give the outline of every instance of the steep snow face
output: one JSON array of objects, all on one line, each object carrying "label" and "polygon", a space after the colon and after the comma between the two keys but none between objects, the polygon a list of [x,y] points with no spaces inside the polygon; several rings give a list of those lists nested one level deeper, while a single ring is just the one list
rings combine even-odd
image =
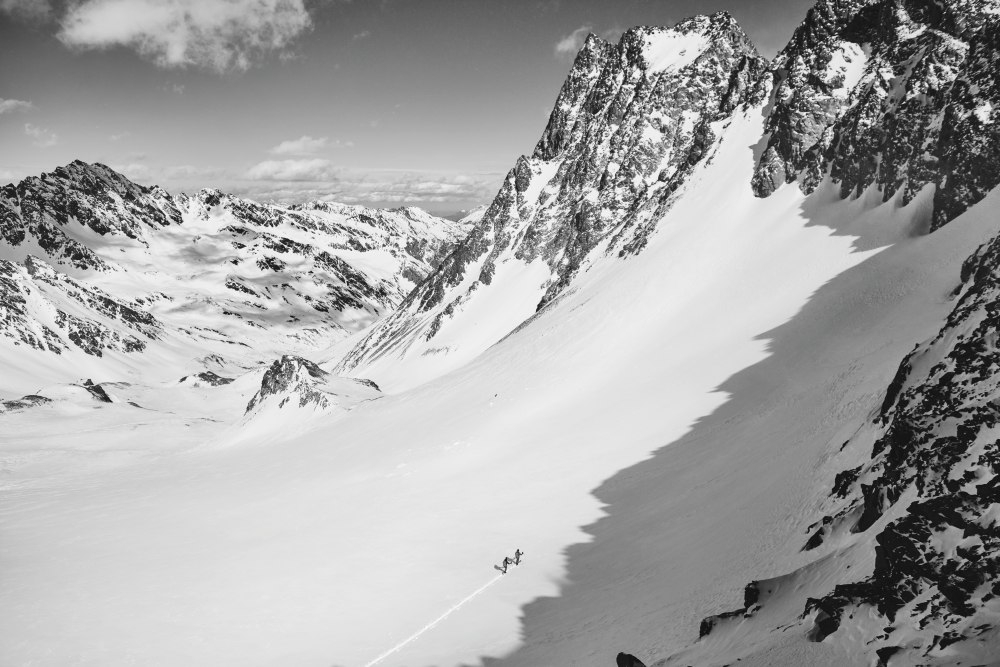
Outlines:
[{"label": "steep snow face", "polygon": [[913,662],[956,656],[992,658],[1000,627],[1000,609],[994,601],[1000,593],[1000,529],[998,525],[1000,454],[1000,414],[994,400],[1000,392],[1000,352],[997,348],[1000,305],[1000,237],[981,246],[963,265],[954,307],[941,330],[915,348],[901,363],[872,426],[876,437],[869,461],[840,473],[830,497],[832,511],[819,522],[805,548],[830,547],[828,537],[845,531],[863,534],[877,555],[872,575],[858,583],[840,584],[822,598],[810,601],[805,611],[815,624],[815,638],[821,640],[851,625],[849,618],[861,605],[876,608],[878,617],[861,629],[867,640],[888,654]]},{"label": "steep snow face", "polygon": [[828,173],[840,183],[842,197],[860,193],[873,183],[879,186],[886,202],[900,189],[907,203],[928,184],[936,185],[932,228],[938,228],[984,197],[1000,180],[1000,142],[995,115],[1000,93],[996,81],[1000,40],[1000,4],[993,0],[966,0],[941,4],[916,0],[820,0],[775,61],[777,85],[768,124],[769,138],[752,183],[758,195],[766,196],[780,184],[797,180],[805,192],[811,192]]},{"label": "steep snow face", "polygon": [[[896,665],[993,664],[1000,641],[1000,562],[998,459],[1000,420],[996,404],[998,356],[1000,244],[994,212],[1000,193],[995,191],[946,230],[935,233],[909,261],[939,262],[941,256],[986,238],[959,267],[953,260],[950,276],[934,276],[927,292],[937,297],[934,309],[948,308],[939,317],[914,328],[926,335],[863,402],[867,408],[840,429],[847,439],[830,442],[832,482],[810,504],[813,510],[800,518],[803,534],[788,550],[801,549],[794,571],[760,580],[747,584],[744,607],[702,620],[700,643],[662,664],[684,665],[706,661],[756,663],[780,635],[819,644],[816,653],[825,651],[861,662]],[[889,316],[899,324],[918,321],[926,304],[907,304],[904,298]]]},{"label": "steep snow face", "polygon": [[[128,367],[150,380],[150,372],[163,381],[207,366],[197,360],[208,357],[244,368],[286,353],[321,349],[372,323],[399,302],[457,242],[469,224],[443,220],[413,208],[381,210],[327,203],[284,207],[253,202],[212,190],[173,197],[157,188],[142,188],[104,166],[78,162],[0,190],[0,251],[11,306],[5,313],[3,347],[31,347],[25,366],[45,367],[43,378],[50,382],[72,380],[64,374],[72,367],[91,374],[104,367],[116,374]],[[26,374],[7,374],[2,388],[29,392],[38,379]],[[68,356],[62,363],[44,357],[55,352]],[[137,337],[136,322],[144,323]],[[79,358],[81,353],[101,360]]]},{"label": "steep snow face", "polygon": [[462,365],[507,334],[536,310],[562,294],[582,267],[605,256],[634,254],[642,249],[650,233],[693,168],[710,151],[716,140],[714,124],[729,116],[737,106],[764,93],[756,85],[765,66],[741,29],[726,13],[687,19],[673,28],[637,28],[626,32],[616,46],[590,35],[560,92],[546,129],[532,156],[520,158],[485,214],[462,244],[385,320],[378,324],[345,359],[340,370],[367,374],[396,389]]}]

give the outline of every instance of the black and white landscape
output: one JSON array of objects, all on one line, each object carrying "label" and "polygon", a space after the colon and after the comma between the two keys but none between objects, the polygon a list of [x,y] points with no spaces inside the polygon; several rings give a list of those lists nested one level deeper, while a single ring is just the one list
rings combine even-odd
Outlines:
[{"label": "black and white landscape", "polygon": [[[413,184],[411,200],[256,195],[217,189],[212,179],[184,192],[88,155],[0,187],[0,665],[409,667],[607,665],[683,666],[1000,665],[1000,0],[821,0],[800,12],[776,56],[762,55],[733,10],[699,15],[672,24],[567,36],[556,52],[578,48],[549,116],[482,205],[448,216],[413,206],[428,189]],[[79,37],[88,8],[181,10],[201,16],[181,0],[86,0],[80,4],[0,2],[9,31],[57,29],[75,58],[132,47],[154,67],[193,67],[151,41],[88,45]],[[206,77],[244,76],[263,51],[283,52],[294,32],[209,58]],[[0,124],[42,107],[0,80]],[[319,27],[324,5],[268,1],[273,32],[297,9]],[[517,549],[525,556],[502,575],[493,567]]]}]

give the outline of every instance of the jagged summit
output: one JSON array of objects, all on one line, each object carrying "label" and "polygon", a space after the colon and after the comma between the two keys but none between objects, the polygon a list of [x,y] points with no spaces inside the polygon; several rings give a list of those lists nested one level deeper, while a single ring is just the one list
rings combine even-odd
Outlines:
[{"label": "jagged summit", "polygon": [[[746,57],[759,58],[756,47],[732,16],[725,11],[714,14],[686,19],[671,28],[661,27],[635,27],[625,32],[616,45],[592,33],[586,39],[560,92],[546,127],[533,152],[531,157],[544,160],[552,159],[572,143],[572,123],[577,119],[570,113],[579,110],[576,102],[583,93],[589,94],[594,88],[586,83],[602,77],[602,71],[612,62],[642,70],[653,76],[677,72],[692,64],[716,44],[725,44],[736,53]],[[595,112],[602,108],[598,105],[600,98],[595,98],[590,111]]]},{"label": "jagged summit", "polygon": [[0,188],[0,240],[13,247],[18,247],[27,240],[26,248],[34,246],[57,262],[64,263],[79,269],[113,270],[113,266],[104,260],[80,235],[79,225],[85,227],[102,237],[123,237],[142,244],[149,230],[180,224],[182,216],[173,198],[160,188],[140,186],[103,164],[88,164],[78,160],[37,177],[28,177],[16,185],[10,184]]},{"label": "jagged summit", "polygon": [[[553,111],[532,155],[519,158],[492,203],[467,237],[405,301],[344,359],[341,369],[355,369],[389,355],[394,358],[422,356],[427,349],[443,350],[453,364],[497,341],[537,310],[558,297],[600,246],[604,255],[639,253],[675,192],[682,187],[689,173],[710,151],[717,137],[712,127],[739,106],[762,95],[756,85],[766,65],[744,32],[727,13],[688,19],[671,28],[635,28],[626,32],[616,46],[594,36],[588,37],[558,95]],[[518,296],[490,297],[518,303],[514,311],[491,319],[488,331],[480,325],[475,347],[454,340],[468,313],[499,274],[529,276],[518,280]]]}]

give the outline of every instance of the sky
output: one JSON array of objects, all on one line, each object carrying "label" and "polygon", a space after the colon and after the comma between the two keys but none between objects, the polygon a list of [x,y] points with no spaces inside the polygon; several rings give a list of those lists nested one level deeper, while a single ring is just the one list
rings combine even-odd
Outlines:
[{"label": "sky", "polygon": [[735,16],[765,56],[773,56],[788,39],[813,0],[75,0],[0,0],[0,183],[15,182],[77,159],[108,164],[141,184],[158,184],[173,192],[212,187],[261,200],[293,202],[321,199],[377,206],[417,205],[438,214],[448,214],[489,202],[519,155],[532,152],[577,49],[590,31],[615,41],[623,30],[636,25],[669,25],[694,14],[725,10]]}]

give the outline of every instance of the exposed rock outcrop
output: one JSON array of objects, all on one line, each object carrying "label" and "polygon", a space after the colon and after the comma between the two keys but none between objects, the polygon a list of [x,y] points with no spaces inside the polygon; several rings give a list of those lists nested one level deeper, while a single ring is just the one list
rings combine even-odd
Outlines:
[{"label": "exposed rock outcrop", "polygon": [[841,196],[855,195],[874,184],[886,201],[900,192],[904,205],[927,185],[935,187],[932,229],[942,226],[984,197],[1000,180],[1000,131],[997,127],[1000,92],[996,80],[1000,39],[1000,17],[996,0],[966,0],[944,3],[931,0],[820,0],[775,61],[776,86],[768,125],[769,137],[752,182],[757,195],[767,196],[783,183],[797,180],[803,191],[812,192],[827,174],[840,184]]}]

